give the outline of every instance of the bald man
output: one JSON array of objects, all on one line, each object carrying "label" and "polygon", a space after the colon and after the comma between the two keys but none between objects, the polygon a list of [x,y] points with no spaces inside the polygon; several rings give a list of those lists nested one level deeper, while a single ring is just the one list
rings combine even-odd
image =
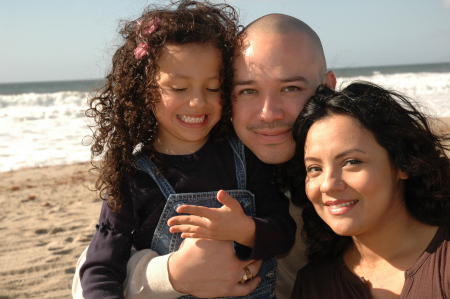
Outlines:
[{"label": "bald man", "polygon": [[[324,54],[319,37],[309,26],[297,19],[286,15],[270,14],[255,20],[243,30],[244,45],[237,54],[233,106],[233,124],[238,137],[263,161],[270,164],[278,164],[286,162],[294,156],[295,146],[291,132],[293,123],[309,97],[314,94],[317,87],[322,83],[334,89],[337,80],[333,72],[327,72]],[[125,287],[126,298],[176,298],[188,293],[203,298],[243,296],[252,292],[260,281],[259,276],[245,284],[238,283],[246,273],[243,268],[247,266],[254,275],[258,272],[261,261],[240,261],[234,254],[232,242],[198,239],[186,239],[182,247],[171,255],[161,256],[150,250],[142,250],[133,255],[129,261],[127,280]],[[277,298],[282,299],[290,298],[297,270],[305,264],[302,241],[298,234],[295,246],[288,255],[278,259],[277,289]],[[298,222],[300,219],[300,210],[291,204],[291,214]],[[298,229],[302,227],[299,222]]]},{"label": "bald man", "polygon": [[235,76],[234,99],[232,107],[233,113],[233,125],[238,136],[249,149],[263,162],[271,164],[278,164],[286,162],[294,156],[295,146],[291,131],[294,122],[307,100],[313,95],[320,84],[324,84],[334,89],[337,79],[332,71],[327,72],[324,54],[320,40],[316,33],[307,25],[301,21],[290,16],[278,14],[271,14],[258,19],[250,24],[244,31],[244,47],[236,58],[235,65]]}]

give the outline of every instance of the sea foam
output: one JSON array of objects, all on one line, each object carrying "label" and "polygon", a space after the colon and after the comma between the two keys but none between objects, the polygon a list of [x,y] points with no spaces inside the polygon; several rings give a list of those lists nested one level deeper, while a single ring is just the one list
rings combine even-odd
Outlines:
[{"label": "sea foam", "polygon": [[[11,92],[9,88],[2,96],[2,88],[6,85],[0,86],[0,171],[8,171],[28,167],[37,167],[90,161],[90,151],[89,146],[91,131],[89,125],[93,124],[85,117],[84,112],[87,108],[87,102],[90,95],[88,88],[80,87],[80,82],[49,82],[41,85],[35,84],[30,87],[14,86],[18,91]],[[417,101],[423,111],[434,117],[450,117],[450,63],[444,71],[432,72],[400,72],[370,71],[364,76],[346,76],[338,75],[338,82],[337,89],[341,89],[354,80],[367,80],[391,89],[399,91]],[[50,88],[44,84],[51,85],[52,91],[46,93],[41,91]],[[59,87],[68,91],[53,91]],[[40,92],[28,92],[34,88]],[[87,86],[92,83],[81,82]]]}]

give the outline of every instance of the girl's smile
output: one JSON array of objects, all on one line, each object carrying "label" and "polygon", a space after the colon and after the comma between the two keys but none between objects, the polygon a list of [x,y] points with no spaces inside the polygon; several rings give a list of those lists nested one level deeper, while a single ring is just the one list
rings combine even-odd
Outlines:
[{"label": "girl's smile", "polygon": [[207,116],[206,115],[199,117],[183,115],[179,115],[177,116],[180,121],[185,123],[188,124],[203,124],[207,118]]}]

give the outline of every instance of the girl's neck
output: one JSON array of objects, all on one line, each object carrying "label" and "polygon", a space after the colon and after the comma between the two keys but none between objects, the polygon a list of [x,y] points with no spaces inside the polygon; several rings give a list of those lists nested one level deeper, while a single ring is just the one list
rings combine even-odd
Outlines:
[{"label": "girl's neck", "polygon": [[166,142],[160,141],[162,139],[156,138],[153,144],[156,151],[163,154],[172,155],[188,155],[192,154],[196,152],[205,145],[208,140],[206,137],[204,140],[196,142],[188,142],[172,144]]}]

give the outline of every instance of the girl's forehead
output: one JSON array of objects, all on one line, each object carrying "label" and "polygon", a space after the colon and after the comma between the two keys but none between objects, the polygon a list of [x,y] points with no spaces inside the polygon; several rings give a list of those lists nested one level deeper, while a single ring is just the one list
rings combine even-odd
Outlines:
[{"label": "girl's forehead", "polygon": [[222,66],[222,61],[219,49],[211,45],[197,44],[190,44],[186,45],[168,45],[162,53],[158,62],[160,74],[168,78],[195,78],[201,80],[218,79],[220,76],[220,70]]}]

